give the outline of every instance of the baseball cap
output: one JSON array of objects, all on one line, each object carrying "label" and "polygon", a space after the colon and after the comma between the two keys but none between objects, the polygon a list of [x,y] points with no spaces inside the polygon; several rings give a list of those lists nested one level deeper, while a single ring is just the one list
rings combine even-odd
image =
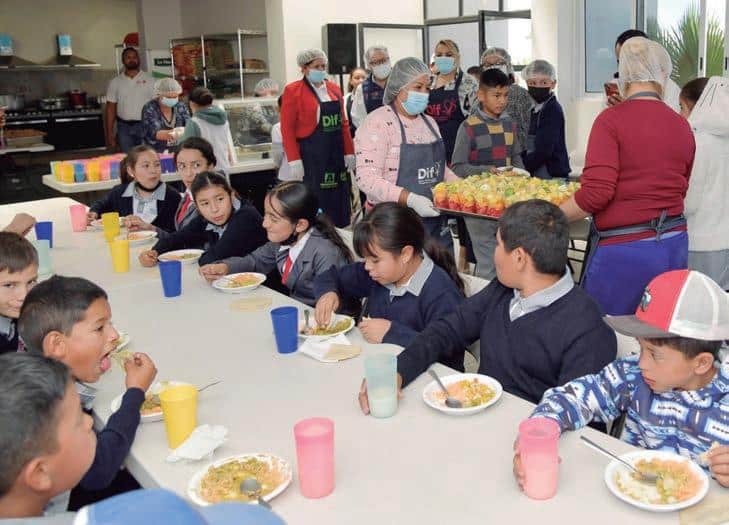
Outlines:
[{"label": "baseball cap", "polygon": [[679,336],[701,340],[714,341],[729,339],[729,296],[717,283],[702,273],[685,269],[666,272],[654,278],[646,287],[635,315],[621,316],[605,316],[605,322],[620,334],[641,338],[666,338]]},{"label": "baseball cap", "polygon": [[285,525],[284,521],[272,512],[258,505],[242,503],[222,503],[206,507],[194,507],[176,494],[164,489],[142,489],[121,494],[82,509],[77,514],[73,525],[127,525],[131,523],[145,524],[150,523],[172,523],[177,525]]}]

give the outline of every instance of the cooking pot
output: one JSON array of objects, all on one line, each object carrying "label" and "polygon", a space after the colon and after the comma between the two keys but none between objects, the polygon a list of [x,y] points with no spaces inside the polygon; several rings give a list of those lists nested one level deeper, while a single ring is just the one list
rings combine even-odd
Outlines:
[{"label": "cooking pot", "polygon": [[24,109],[24,95],[18,95],[4,94],[0,96],[0,107],[6,107],[10,111],[19,111]]},{"label": "cooking pot", "polygon": [[87,93],[79,90],[73,90],[68,93],[68,99],[70,108],[81,108],[86,107],[87,103]]},{"label": "cooking pot", "polygon": [[54,110],[65,109],[68,105],[68,99],[60,97],[51,97],[47,98],[40,99],[40,110]]}]

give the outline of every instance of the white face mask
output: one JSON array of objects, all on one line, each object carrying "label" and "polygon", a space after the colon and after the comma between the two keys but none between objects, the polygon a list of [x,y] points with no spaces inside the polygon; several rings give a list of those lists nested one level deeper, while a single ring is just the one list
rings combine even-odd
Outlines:
[{"label": "white face mask", "polygon": [[373,67],[372,70],[374,77],[378,79],[383,80],[389,77],[392,68],[390,62],[387,62]]}]

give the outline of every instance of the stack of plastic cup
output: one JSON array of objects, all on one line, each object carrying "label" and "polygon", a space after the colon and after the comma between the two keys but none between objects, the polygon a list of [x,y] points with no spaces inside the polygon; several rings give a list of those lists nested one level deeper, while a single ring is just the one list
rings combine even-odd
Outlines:
[{"label": "stack of plastic cup", "polygon": [[197,421],[197,388],[191,385],[177,385],[165,388],[159,393],[159,397],[162,410],[169,447],[174,450],[187,439],[196,427]]},{"label": "stack of plastic cup", "polygon": [[86,162],[86,168],[87,178],[89,182],[98,182],[100,179],[100,165],[99,161],[95,159],[92,159]]},{"label": "stack of plastic cup", "polygon": [[174,158],[172,154],[161,154],[160,157],[161,165],[161,169],[162,173],[172,173],[176,171],[174,164]]},{"label": "stack of plastic cup", "polygon": [[112,160],[110,163],[110,178],[113,179],[119,179],[120,177],[120,160]]},{"label": "stack of plastic cup", "polygon": [[519,426],[518,449],[524,471],[525,478],[524,493],[532,499],[543,500],[548,499],[554,496],[557,490],[558,482],[559,458],[558,447],[560,432],[559,425],[552,419],[537,417],[522,421]]},{"label": "stack of plastic cup", "polygon": [[63,183],[67,183],[69,184],[74,182],[74,168],[71,162],[66,161],[61,163],[59,167],[61,175],[61,179]]},{"label": "stack of plastic cup", "polygon": [[61,174],[59,167],[61,163],[61,161],[51,161],[50,164],[51,173],[57,181],[62,181]]},{"label": "stack of plastic cup", "polygon": [[111,160],[109,158],[105,158],[100,161],[100,180],[110,180],[110,164]]},{"label": "stack of plastic cup", "polygon": [[298,422],[294,427],[294,432],[297,454],[297,467],[301,493],[308,498],[320,498],[329,495],[334,489],[335,482],[334,461],[334,422],[326,418],[311,418]]},{"label": "stack of plastic cup", "polygon": [[86,170],[85,161],[73,161],[74,177],[74,182],[78,183],[86,181]]},{"label": "stack of plastic cup", "polygon": [[85,205],[81,204],[70,205],[70,210],[72,229],[73,232],[82,232],[86,231],[87,223],[87,209]]},{"label": "stack of plastic cup", "polygon": [[395,414],[398,405],[397,394],[397,365],[395,356],[388,354],[376,354],[365,358],[365,375],[367,383],[367,393],[370,410],[370,414],[375,417],[382,418],[390,417]]},{"label": "stack of plastic cup", "polygon": [[115,212],[108,212],[110,213],[105,213],[101,216],[104,235],[106,240],[111,243],[120,232],[119,213]]}]

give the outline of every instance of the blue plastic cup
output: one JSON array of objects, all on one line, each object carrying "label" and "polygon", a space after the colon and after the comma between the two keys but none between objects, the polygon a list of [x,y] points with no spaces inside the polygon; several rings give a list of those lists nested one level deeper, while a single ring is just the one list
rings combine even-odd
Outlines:
[{"label": "blue plastic cup", "polygon": [[181,261],[177,260],[172,261],[159,261],[158,265],[165,297],[176,297],[181,295],[182,265]]},{"label": "blue plastic cup", "polygon": [[35,232],[37,240],[44,240],[44,239],[49,241],[49,247],[53,249],[53,223],[50,221],[43,221],[35,223]]},{"label": "blue plastic cup", "polygon": [[298,338],[297,334],[298,326],[298,307],[290,306],[276,308],[271,310],[271,315],[276,343],[278,352],[282,354],[294,353],[297,349]]},{"label": "blue plastic cup", "polygon": [[77,183],[84,182],[86,179],[86,168],[84,162],[73,162],[74,174],[74,181]]}]

